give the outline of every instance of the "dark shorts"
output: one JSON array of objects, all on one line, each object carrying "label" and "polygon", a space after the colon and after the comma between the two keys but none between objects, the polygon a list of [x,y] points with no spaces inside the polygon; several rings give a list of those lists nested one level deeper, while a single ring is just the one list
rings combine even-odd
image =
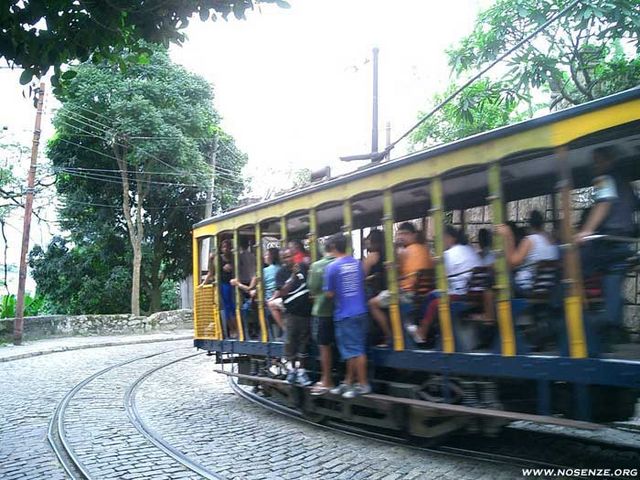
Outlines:
[{"label": "dark shorts", "polygon": [[334,322],[336,342],[338,349],[343,360],[347,360],[353,358],[366,354],[366,341],[369,322],[369,318],[368,314],[364,314],[357,316],[347,318]]},{"label": "dark shorts", "polygon": [[321,346],[329,346],[335,343],[334,323],[332,317],[313,317],[314,325],[314,334],[316,343]]},{"label": "dark shorts", "polygon": [[290,360],[297,358],[304,358],[308,356],[308,351],[311,334],[310,317],[305,317],[294,315],[286,312],[284,315],[287,332],[287,338],[285,346],[285,356]]}]

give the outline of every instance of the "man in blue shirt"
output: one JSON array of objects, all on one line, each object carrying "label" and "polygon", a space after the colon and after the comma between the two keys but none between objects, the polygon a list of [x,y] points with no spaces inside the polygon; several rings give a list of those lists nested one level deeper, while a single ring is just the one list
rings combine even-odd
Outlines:
[{"label": "man in blue shirt", "polygon": [[[345,398],[352,398],[370,393],[371,389],[367,376],[366,340],[369,320],[365,291],[365,276],[361,263],[346,253],[347,240],[343,234],[336,234],[329,241],[333,248],[332,254],[336,259],[325,268],[323,288],[326,296],[334,300],[334,324],[336,341],[340,354],[347,364],[345,381],[333,389],[330,393],[341,395]],[[352,382],[357,379],[357,383]]]}]

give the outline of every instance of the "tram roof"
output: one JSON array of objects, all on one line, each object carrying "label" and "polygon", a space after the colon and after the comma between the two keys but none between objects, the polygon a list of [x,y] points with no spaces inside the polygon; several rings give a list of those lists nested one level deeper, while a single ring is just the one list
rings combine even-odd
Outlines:
[{"label": "tram roof", "polygon": [[616,94],[546,115],[496,129],[449,143],[433,147],[385,162],[374,164],[356,171],[293,191],[267,201],[244,206],[204,220],[194,225],[197,236],[212,234],[326,204],[351,198],[362,193],[379,191],[463,168],[499,161],[522,152],[548,154],[549,150],[568,144],[591,134],[640,120],[640,86]]}]

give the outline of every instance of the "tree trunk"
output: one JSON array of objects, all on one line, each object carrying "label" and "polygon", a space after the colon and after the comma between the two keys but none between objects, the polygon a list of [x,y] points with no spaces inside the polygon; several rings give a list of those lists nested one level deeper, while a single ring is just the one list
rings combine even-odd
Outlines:
[{"label": "tree trunk", "polygon": [[131,313],[136,316],[140,316],[140,292],[141,274],[142,248],[140,238],[136,238],[134,244],[132,245],[133,249],[132,287],[131,294]]},{"label": "tree trunk", "polygon": [[161,284],[157,285],[154,285],[150,293],[150,313],[155,313],[162,310],[162,297]]},{"label": "tree trunk", "polygon": [[131,303],[131,313],[136,316],[140,316],[140,294],[141,274],[142,252],[142,241],[144,237],[144,227],[142,215],[142,206],[147,193],[144,189],[144,185],[142,175],[136,168],[135,173],[135,177],[137,192],[137,201],[135,205],[135,224],[132,215],[132,208],[130,194],[129,172],[127,170],[127,164],[125,160],[127,152],[125,148],[120,149],[121,144],[114,142],[113,147],[114,154],[121,174],[123,199],[122,200],[123,212],[126,222],[133,253],[132,278]]}]

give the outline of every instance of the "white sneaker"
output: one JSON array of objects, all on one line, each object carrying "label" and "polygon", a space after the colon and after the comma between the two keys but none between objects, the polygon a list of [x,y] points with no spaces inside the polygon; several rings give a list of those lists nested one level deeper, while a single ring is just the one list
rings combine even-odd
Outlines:
[{"label": "white sneaker", "polygon": [[351,385],[344,383],[340,383],[340,384],[330,390],[330,393],[334,395],[341,395],[351,389]]},{"label": "white sneaker", "polygon": [[406,326],[406,330],[411,336],[416,343],[425,343],[425,339],[421,337],[419,333],[418,332],[418,326],[413,324],[410,324]]},{"label": "white sneaker", "polygon": [[369,384],[365,385],[355,384],[354,386],[343,393],[342,397],[346,399],[351,399],[359,396],[368,394],[372,392],[372,390]]}]

